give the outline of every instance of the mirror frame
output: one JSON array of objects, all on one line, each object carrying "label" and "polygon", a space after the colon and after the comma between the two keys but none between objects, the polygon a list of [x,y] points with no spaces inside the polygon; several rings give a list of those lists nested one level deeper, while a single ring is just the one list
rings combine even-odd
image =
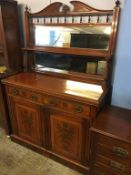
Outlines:
[{"label": "mirror frame", "polygon": [[[119,14],[120,12],[119,3],[116,2],[116,7],[112,10],[102,10],[96,9],[86,4],[79,1],[72,1],[70,2],[71,6],[68,6],[60,2],[56,2],[51,4],[42,10],[36,13],[31,13],[27,6],[26,8],[25,15],[25,23],[26,43],[26,48],[42,49],[42,47],[44,51],[51,52],[62,53],[73,54],[82,55],[80,54],[86,55],[95,56],[103,56],[107,58],[108,59],[112,57],[114,52],[115,46],[116,35],[117,31]],[[111,33],[109,43],[109,49],[107,50],[102,49],[82,48],[71,48],[64,48],[55,47],[35,46],[31,44],[30,31],[30,26],[33,25],[33,19],[36,19],[36,22],[41,23],[40,19],[43,19],[43,25],[54,26],[71,26],[69,25],[78,26],[110,26],[111,28]],[[82,17],[88,17],[88,21],[85,23],[82,22]],[[67,20],[68,17],[72,17],[72,23],[68,23]],[[80,17],[80,21],[76,23],[74,19],[76,18],[74,17]],[[97,17],[97,21],[94,22],[91,20],[93,16]],[[106,18],[105,22],[101,22],[100,17],[104,17]],[[61,23],[59,20],[60,16],[64,18],[64,21]],[[50,23],[46,22],[46,18],[50,18]],[[54,23],[53,18],[57,18],[55,22]],[[109,20],[111,16],[112,20]]]},{"label": "mirror frame", "polygon": [[[113,58],[115,49],[116,41],[120,11],[120,1],[116,0],[115,3],[116,4],[113,10],[104,10],[96,9],[82,2],[78,1],[72,1],[70,2],[70,6],[68,6],[60,2],[56,2],[51,4],[42,10],[36,13],[31,13],[29,8],[27,7],[26,6],[25,15],[25,27],[26,43],[26,47],[22,49],[25,52],[24,57],[25,67],[27,71],[32,71],[39,72],[41,71],[33,69],[33,54],[36,52],[44,52],[66,54],[78,55],[89,56],[98,58],[102,57],[107,63],[105,74],[106,75],[96,75],[82,74],[69,72],[66,74],[51,72],[40,72],[49,75],[51,75],[73,80],[93,83],[100,84],[104,87],[109,87],[112,73],[112,61],[109,61]],[[43,25],[54,26],[77,26],[110,26],[111,28],[111,33],[109,43],[109,49],[107,50],[98,49],[84,48],[78,48],[56,47],[52,47],[36,46],[31,44],[30,31],[30,26],[34,24],[33,23],[34,19],[36,20],[36,23],[41,23],[40,19],[44,20],[42,21]],[[83,23],[82,18],[87,16],[89,20],[85,23]],[[81,18],[80,19],[79,23],[74,20],[74,18],[79,16]],[[104,17],[106,17],[105,23],[101,22],[100,18],[104,16]],[[68,17],[72,17],[72,23],[68,23],[67,19]],[[95,16],[97,17],[97,21],[93,22],[91,18]],[[59,20],[60,16],[64,18],[64,22],[61,23]],[[46,18],[50,18],[50,23],[46,23]],[[53,21],[53,18],[56,18],[56,22]],[[110,16],[112,20],[110,22]]]}]

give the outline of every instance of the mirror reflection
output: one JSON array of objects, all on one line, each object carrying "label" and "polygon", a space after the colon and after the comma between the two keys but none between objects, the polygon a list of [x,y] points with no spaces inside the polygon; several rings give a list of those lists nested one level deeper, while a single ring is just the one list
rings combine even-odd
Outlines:
[{"label": "mirror reflection", "polygon": [[[48,26],[38,25],[34,25],[31,29],[31,39],[32,43],[37,46],[60,47],[73,47],[84,48],[103,49],[108,49],[109,44],[109,40],[111,32],[111,27],[109,26],[71,26],[67,27],[63,26]],[[33,35],[34,38],[32,38]]]},{"label": "mirror reflection", "polygon": [[107,67],[106,61],[101,58],[98,58],[86,56],[70,55],[53,53],[39,52],[35,52],[34,57],[34,61],[33,59],[35,69],[39,71],[54,72],[58,73],[62,73],[67,74],[68,72],[72,72],[88,74],[97,75],[105,75]]}]

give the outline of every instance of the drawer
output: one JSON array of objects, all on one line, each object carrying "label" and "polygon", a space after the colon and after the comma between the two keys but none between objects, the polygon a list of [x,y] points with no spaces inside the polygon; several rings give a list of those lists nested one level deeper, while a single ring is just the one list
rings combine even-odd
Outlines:
[{"label": "drawer", "polygon": [[55,97],[48,95],[36,93],[25,89],[14,87],[8,87],[8,93],[11,95],[16,96],[30,100],[34,102],[42,103],[40,104],[43,105],[45,104],[49,106],[49,107],[53,107],[54,108],[59,109],[66,112],[70,112],[74,114],[79,114],[84,115],[88,117],[89,117],[90,113],[90,107],[91,106],[80,103],[72,101],[70,101]]},{"label": "drawer", "polygon": [[42,95],[38,93],[33,92],[28,90],[23,89],[14,87],[8,87],[8,93],[11,95],[21,97],[29,100],[35,102],[41,103],[42,101]]},{"label": "drawer", "polygon": [[131,161],[131,145],[122,141],[109,137],[99,134],[98,133],[96,138],[97,142],[96,147],[96,152],[103,155],[107,157],[111,156],[114,160],[114,158],[118,158],[120,160],[127,161]]},{"label": "drawer", "polygon": [[113,171],[107,166],[100,163],[95,163],[93,166],[92,170],[91,175],[130,175],[130,173],[126,173],[120,172],[121,173],[114,171]]},{"label": "drawer", "polygon": [[131,171],[131,169],[129,163],[131,162],[126,162],[126,161],[122,163],[118,161],[116,161],[107,157],[105,157],[101,155],[98,154],[95,156],[94,165],[99,164],[101,164],[105,166],[105,168],[106,166],[108,170],[113,173],[124,174],[122,175],[126,174],[125,175],[130,173]]},{"label": "drawer", "polygon": [[90,107],[89,105],[85,105],[81,103],[73,102],[75,101],[70,101],[62,99],[56,97],[48,96],[43,96],[43,104],[49,105],[49,106],[54,108],[58,108],[64,111],[70,112],[76,114],[81,114],[85,115],[89,117],[90,111]]},{"label": "drawer", "polygon": [[130,157],[128,150],[127,152],[127,147],[126,149],[123,145],[119,146],[121,145],[117,146],[115,143],[115,147],[113,144],[112,147],[110,146],[99,143],[98,142],[96,150],[96,154],[100,154],[116,161],[118,161],[122,163],[125,162],[129,162],[127,163],[131,162],[131,155]]}]

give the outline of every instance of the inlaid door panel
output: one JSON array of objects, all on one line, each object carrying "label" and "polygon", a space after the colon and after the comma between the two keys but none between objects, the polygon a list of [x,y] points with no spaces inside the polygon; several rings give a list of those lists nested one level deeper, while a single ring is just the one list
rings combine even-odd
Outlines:
[{"label": "inlaid door panel", "polygon": [[12,114],[14,122],[16,123],[14,127],[15,128],[14,130],[15,134],[16,134],[20,137],[38,145],[41,145],[42,143],[42,127],[41,114],[41,110],[39,106],[30,102],[28,102],[24,100],[20,101],[19,98],[11,98],[12,110],[13,114]]},{"label": "inlaid door panel", "polygon": [[84,149],[83,145],[84,127],[84,122],[82,119],[78,118],[70,117],[62,115],[57,115],[53,114],[50,116],[51,124],[51,143],[53,152],[55,152],[66,157],[79,162],[81,161]]}]

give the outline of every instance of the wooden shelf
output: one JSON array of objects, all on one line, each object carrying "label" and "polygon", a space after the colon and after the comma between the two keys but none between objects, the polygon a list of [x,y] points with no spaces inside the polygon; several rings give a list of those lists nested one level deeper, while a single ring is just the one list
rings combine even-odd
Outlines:
[{"label": "wooden shelf", "polygon": [[105,59],[108,55],[108,51],[106,50],[91,49],[83,48],[74,48],[58,47],[45,47],[39,46],[35,46],[33,47],[28,47],[21,49],[24,51],[37,51],[41,52],[46,51],[44,52],[59,53],[69,54],[76,55],[90,56],[105,57]]},{"label": "wooden shelf", "polygon": [[95,84],[99,84],[103,86],[104,86],[105,80],[106,82],[106,77],[105,77],[101,75],[92,74],[76,73],[77,72],[73,73],[75,72],[61,70],[57,72],[52,70],[52,71],[45,70],[41,70],[33,68],[33,71],[40,73],[45,73],[43,74],[53,76],[60,77],[66,79],[70,79],[78,81],[79,79],[79,81],[81,80],[82,82],[86,82]]},{"label": "wooden shelf", "polygon": [[[64,26],[76,26],[74,27],[79,26],[83,26],[81,27],[86,26],[86,27],[89,26],[87,27],[98,26],[111,26],[111,25],[110,21],[109,23],[90,23],[84,22],[86,23],[64,23]],[[36,26],[34,25],[47,26],[63,26],[63,23],[58,23],[54,22],[50,23],[42,23],[38,22],[40,23],[31,23],[30,25],[34,26],[32,25]]]}]

